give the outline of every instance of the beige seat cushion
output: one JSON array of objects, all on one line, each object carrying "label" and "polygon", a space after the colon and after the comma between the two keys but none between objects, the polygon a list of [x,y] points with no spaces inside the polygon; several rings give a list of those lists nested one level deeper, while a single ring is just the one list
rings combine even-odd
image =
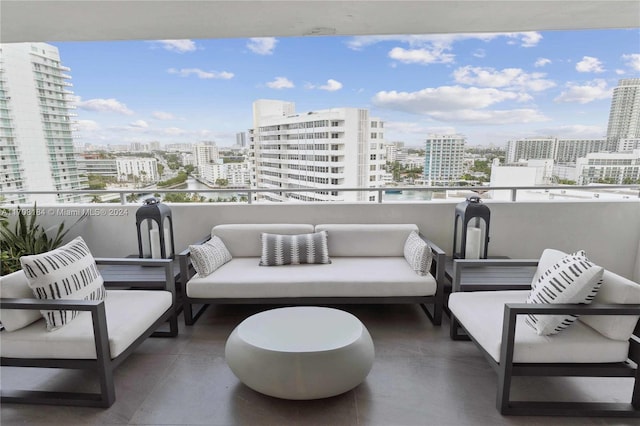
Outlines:
[{"label": "beige seat cushion", "polygon": [[360,297],[425,296],[435,295],[436,290],[436,282],[432,275],[420,276],[415,273],[403,257],[384,257],[372,258],[338,257],[332,258],[332,264],[315,264],[272,266],[258,266],[259,258],[235,258],[208,276],[203,278],[196,276],[187,283],[187,296],[195,298],[247,298],[306,297]]},{"label": "beige seat cushion", "polygon": [[[606,337],[581,322],[577,321],[559,334],[550,336],[540,336],[530,327],[524,323],[525,315],[519,315],[517,319],[514,354],[514,363],[588,363],[619,362],[627,360],[629,345],[628,341],[613,340]],[[451,311],[465,328],[493,359],[499,362],[500,358],[504,308],[505,303],[525,303],[529,291],[516,291],[459,292],[451,294],[448,305]]]},{"label": "beige seat cushion", "polygon": [[[81,312],[76,318],[60,329],[53,331],[47,331],[43,319],[17,331],[0,333],[0,354],[4,357],[26,358],[85,359],[96,359],[91,312]],[[121,290],[108,290],[104,301],[109,339],[109,348],[113,359],[124,351],[163,314],[172,306],[172,293],[165,291]]]}]

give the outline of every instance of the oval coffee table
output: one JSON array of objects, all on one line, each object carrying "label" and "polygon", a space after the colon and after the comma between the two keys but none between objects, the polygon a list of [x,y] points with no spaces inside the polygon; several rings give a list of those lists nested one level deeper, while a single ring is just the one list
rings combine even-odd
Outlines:
[{"label": "oval coffee table", "polygon": [[337,309],[320,307],[288,307],[265,311],[247,318],[234,329],[227,341],[225,351],[226,360],[233,373],[245,384],[256,391],[275,397],[298,400],[324,398],[343,393],[355,387],[363,381],[371,369],[374,358],[374,347],[370,334],[364,325],[352,314]]}]

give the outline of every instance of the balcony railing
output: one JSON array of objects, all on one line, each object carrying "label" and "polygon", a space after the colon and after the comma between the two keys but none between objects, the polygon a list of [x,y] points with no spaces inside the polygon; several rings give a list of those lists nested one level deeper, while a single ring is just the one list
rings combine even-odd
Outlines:
[{"label": "balcony railing", "polygon": [[[52,191],[3,191],[2,195],[70,195],[107,197],[111,195],[123,205],[136,204],[138,200],[129,202],[128,197],[133,194],[143,196],[151,193],[168,194],[172,193],[225,194],[233,195],[242,194],[246,203],[251,204],[255,201],[256,195],[268,193],[290,193],[311,192],[316,193],[336,191],[345,192],[356,192],[377,193],[376,203],[391,202],[392,200],[385,200],[384,193],[396,193],[404,191],[435,193],[460,192],[465,193],[474,192],[483,194],[494,191],[508,191],[512,202],[527,200],[518,199],[518,192],[531,191],[550,193],[550,199],[565,197],[569,199],[573,197],[566,191],[577,192],[589,192],[593,194],[592,201],[599,199],[599,194],[611,194],[628,199],[640,199],[640,185],[608,185],[586,185],[582,186],[572,185],[540,186],[430,186],[378,187],[374,188],[364,187],[348,187],[332,186],[308,188],[251,188],[237,187],[233,188],[181,189],[165,189],[152,187],[140,188],[128,188],[104,190],[74,190]],[[412,201],[429,202],[438,197],[431,199],[408,199],[402,201]],[[454,198],[465,197],[463,195]]]}]

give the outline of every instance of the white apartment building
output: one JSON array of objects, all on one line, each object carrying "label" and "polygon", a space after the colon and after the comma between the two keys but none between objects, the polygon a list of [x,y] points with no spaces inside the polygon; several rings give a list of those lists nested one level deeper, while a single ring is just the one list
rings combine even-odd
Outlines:
[{"label": "white apartment building", "polygon": [[640,182],[640,149],[629,152],[599,153],[588,154],[585,158],[579,158],[576,164],[578,181],[578,185],[584,185],[592,183],[596,183],[604,181],[608,183],[622,184]]},{"label": "white apartment building", "polygon": [[205,142],[193,146],[193,155],[194,165],[198,173],[201,174],[202,172],[202,166],[209,164],[217,164],[220,160],[218,148],[215,143],[211,142]]},{"label": "white apartment building", "polygon": [[506,153],[506,158],[505,162],[508,164],[513,163],[517,163],[521,160],[538,159],[553,159],[555,156],[557,139],[552,137],[546,137],[544,138],[527,138],[508,141]]},{"label": "white apartment building", "polygon": [[159,178],[157,168],[157,161],[155,158],[135,157],[120,157],[116,159],[116,165],[118,177],[118,181],[130,181],[135,180],[143,183],[156,182]]},{"label": "white apartment building", "polygon": [[585,157],[590,153],[607,151],[607,142],[606,138],[601,138],[597,139],[557,139],[555,151],[553,158],[557,163],[575,163],[578,158]]},{"label": "white apartment building", "polygon": [[610,152],[616,150],[621,139],[630,138],[640,138],[640,78],[620,79],[618,85],[613,91],[607,133],[607,138]]},{"label": "white apartment building", "polygon": [[[6,194],[5,191],[26,190],[50,191],[83,189],[87,187],[85,178],[80,176],[74,147],[72,113],[73,107],[71,99],[69,68],[62,65],[57,47],[44,43],[0,44],[0,192],[8,203],[30,203],[37,199],[33,196]],[[37,201],[42,203],[82,201],[81,197],[71,195],[39,194]]]},{"label": "white apartment building", "polygon": [[115,158],[103,158],[99,155],[93,154],[86,154],[78,157],[78,168],[80,173],[86,176],[89,175],[98,175],[118,179],[118,170]]},{"label": "white apartment building", "polygon": [[406,148],[404,142],[393,142],[385,144],[386,162],[391,163],[398,162],[403,163],[407,158],[408,153]]},{"label": "white apartment building", "polygon": [[430,134],[427,138],[425,144],[424,170],[423,176],[427,186],[438,185],[446,185],[456,181],[464,174],[464,149],[466,141],[464,136],[460,135],[444,135]]},{"label": "white apartment building", "polygon": [[246,148],[247,144],[247,141],[246,132],[240,132],[236,133],[236,146],[240,148]]},{"label": "white apartment building", "polygon": [[248,162],[242,163],[209,164],[202,166],[201,178],[213,184],[215,184],[218,179],[224,179],[228,181],[228,186],[241,187],[249,186],[250,183],[251,169]]},{"label": "white apartment building", "polygon": [[345,192],[338,189],[349,187],[382,187],[385,170],[385,150],[383,122],[370,116],[368,109],[350,108],[336,108],[295,114],[295,103],[273,100],[258,100],[253,103],[253,127],[250,131],[250,158],[252,165],[252,186],[259,188],[328,188],[324,193],[301,192],[289,193],[285,192],[263,193],[259,194],[260,199],[272,201],[296,200],[305,201],[375,201],[378,193]]},{"label": "white apartment building", "polygon": [[618,145],[617,152],[621,152],[632,151],[636,149],[640,149],[640,137],[636,138],[626,138],[620,139]]}]

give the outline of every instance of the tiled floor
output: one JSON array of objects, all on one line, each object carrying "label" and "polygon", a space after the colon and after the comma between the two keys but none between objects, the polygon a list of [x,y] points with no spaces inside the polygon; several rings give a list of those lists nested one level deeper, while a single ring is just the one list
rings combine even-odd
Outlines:
[{"label": "tiled floor", "polygon": [[[448,336],[448,321],[441,327],[434,327],[417,306],[398,305],[341,306],[359,317],[370,331],[375,345],[376,357],[373,368],[365,382],[352,391],[328,399],[308,401],[288,401],[262,395],[239,383],[224,361],[225,338],[241,320],[265,307],[232,306],[209,308],[194,327],[186,327],[181,323],[180,336],[174,339],[149,339],[116,371],[116,403],[108,409],[4,404],[0,410],[1,426],[53,424],[57,425],[118,424],[174,425],[479,425],[567,425],[640,424],[638,420],[530,417],[502,417],[495,408],[496,376],[472,342],[452,342]],[[521,379],[514,384],[514,395],[595,398],[628,402],[631,389],[631,379]],[[46,387],[66,386],[77,388],[86,382],[84,373],[60,371],[30,371],[17,373],[17,369],[2,368],[2,387],[13,387],[19,382],[24,387],[36,384]]]}]

